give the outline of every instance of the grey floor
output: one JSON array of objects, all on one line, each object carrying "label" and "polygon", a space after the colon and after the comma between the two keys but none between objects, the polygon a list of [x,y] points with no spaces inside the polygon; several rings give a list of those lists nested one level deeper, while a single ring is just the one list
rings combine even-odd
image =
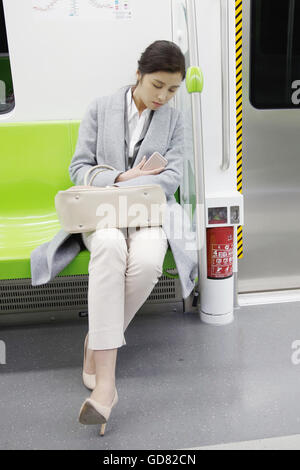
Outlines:
[{"label": "grey floor", "polygon": [[235,310],[235,322],[222,328],[201,323],[196,313],[170,312],[136,315],[125,334],[127,345],[119,349],[116,374],[119,402],[112,412],[104,438],[98,435],[99,426],[84,426],[78,422],[78,414],[82,401],[91,394],[81,382],[83,343],[87,329],[87,319],[50,324],[1,327],[0,338],[6,345],[6,364],[0,365],[1,382],[0,387],[0,449],[7,449],[185,449],[226,443],[300,434],[300,365],[292,362],[293,342],[300,339],[300,302],[246,307]]}]

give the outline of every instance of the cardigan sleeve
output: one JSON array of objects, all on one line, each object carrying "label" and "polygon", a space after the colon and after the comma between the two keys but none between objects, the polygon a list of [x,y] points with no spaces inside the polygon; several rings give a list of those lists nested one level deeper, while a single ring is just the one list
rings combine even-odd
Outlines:
[{"label": "cardigan sleeve", "polygon": [[[93,100],[89,105],[81,122],[79,128],[78,138],[74,154],[68,169],[71,180],[75,185],[84,185],[84,179],[85,175],[90,168],[98,164],[104,164],[104,161],[97,161],[96,155],[97,151],[98,121],[98,108],[99,98]],[[103,187],[109,185],[113,185],[116,179],[121,172],[119,170],[101,169],[102,170],[93,180],[92,185]],[[88,183],[95,172],[91,171],[88,178]],[[96,171],[100,170],[98,167]]]},{"label": "cardigan sleeve", "polygon": [[121,182],[114,183],[116,185],[121,187],[128,186],[137,186],[151,184],[160,184],[167,196],[175,195],[174,194],[181,183],[183,175],[184,142],[184,126],[182,114],[179,110],[176,123],[170,143],[169,147],[164,156],[168,159],[168,163],[164,170],[159,174],[155,175],[144,175]]}]

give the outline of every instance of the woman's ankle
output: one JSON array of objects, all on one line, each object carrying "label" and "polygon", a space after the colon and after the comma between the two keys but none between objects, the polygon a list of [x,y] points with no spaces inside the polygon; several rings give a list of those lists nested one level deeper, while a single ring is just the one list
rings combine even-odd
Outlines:
[{"label": "woman's ankle", "polygon": [[95,364],[93,350],[87,349],[87,352],[85,364],[85,369],[84,371],[89,374],[95,374],[96,372],[96,366]]},{"label": "woman's ankle", "polygon": [[102,377],[97,379],[97,375],[96,378],[96,385],[94,390],[95,390],[98,392],[102,392],[107,393],[105,392],[110,392],[115,389],[116,385],[115,380],[115,378],[102,378]]}]

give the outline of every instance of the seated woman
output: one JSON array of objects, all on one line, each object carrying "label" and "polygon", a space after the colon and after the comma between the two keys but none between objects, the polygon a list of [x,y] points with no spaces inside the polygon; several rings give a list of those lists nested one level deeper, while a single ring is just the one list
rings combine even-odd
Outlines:
[{"label": "seated woman", "polygon": [[[89,178],[93,178],[92,185],[103,187],[108,185],[127,186],[160,184],[167,197],[167,209],[162,227],[144,227],[139,230],[127,229],[105,228],[82,234],[81,241],[90,252],[88,298],[89,329],[84,346],[83,381],[88,388],[93,390],[91,396],[84,401],[80,410],[79,421],[84,424],[102,424],[102,435],[113,406],[119,401],[114,379],[118,348],[126,344],[124,333],[129,324],[150,294],[162,273],[164,259],[169,243],[172,250],[182,287],[183,298],[187,298],[193,289],[197,271],[197,255],[195,240],[181,206],[176,201],[174,195],[182,180],[184,151],[184,126],[181,112],[167,104],[178,90],[185,77],[185,59],[179,47],[171,41],[155,41],[143,53],[138,63],[137,84],[123,87],[114,94],[97,98],[91,102],[80,125],[77,144],[69,169],[71,179],[76,186],[84,184],[85,175],[93,166],[104,164],[112,166],[116,170],[110,169],[97,174],[90,171]],[[46,282],[62,269],[63,265],[79,252],[78,242],[67,240],[68,234],[59,232],[53,242],[32,252],[32,285]],[[142,169],[146,161],[156,150],[169,161],[165,168],[150,170]]]}]

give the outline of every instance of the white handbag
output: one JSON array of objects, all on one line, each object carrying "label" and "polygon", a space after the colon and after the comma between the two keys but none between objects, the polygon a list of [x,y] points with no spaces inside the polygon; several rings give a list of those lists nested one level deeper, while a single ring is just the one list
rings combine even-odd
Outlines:
[{"label": "white handbag", "polygon": [[[149,227],[162,225],[166,204],[166,197],[164,192],[160,185],[156,184],[150,185],[119,187],[114,185],[103,187],[91,186],[91,182],[99,172],[107,170],[114,170],[116,169],[108,165],[97,165],[90,168],[84,177],[84,186],[72,186],[66,190],[58,191],[55,197],[55,206],[59,221],[64,231],[71,233],[80,233],[93,231],[99,228]],[[105,168],[95,173],[87,185],[87,180],[88,174],[93,170],[100,167]]]}]

